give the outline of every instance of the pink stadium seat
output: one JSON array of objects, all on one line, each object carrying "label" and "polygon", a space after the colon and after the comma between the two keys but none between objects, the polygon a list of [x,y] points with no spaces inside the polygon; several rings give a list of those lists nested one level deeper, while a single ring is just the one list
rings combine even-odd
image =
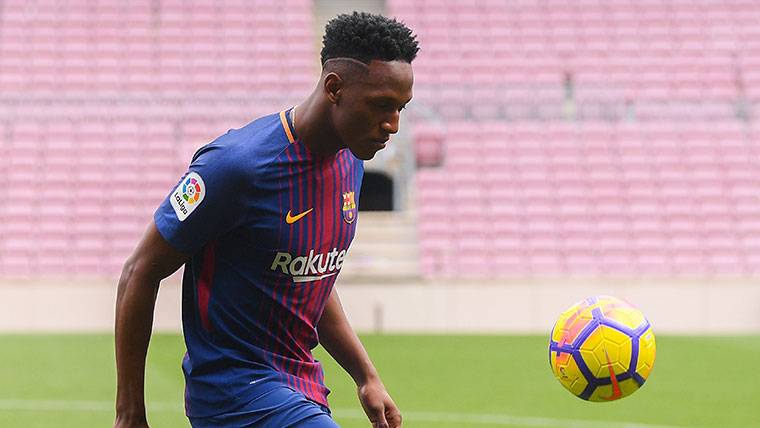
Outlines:
[{"label": "pink stadium seat", "polygon": [[[263,2],[254,8],[243,1],[228,13],[209,3],[162,2],[162,26],[154,31],[154,12],[149,1],[131,2],[114,8],[102,3],[94,16],[90,7],[76,2],[67,6],[62,14],[32,12],[17,2],[5,2],[0,20],[0,83],[11,104],[0,104],[0,144],[11,156],[0,168],[6,183],[6,204],[0,211],[0,276],[22,277],[75,275],[116,276],[157,206],[185,169],[195,148],[212,140],[223,130],[219,118],[239,126],[253,118],[293,103],[293,95],[302,96],[313,81],[311,17],[309,2],[299,0],[279,3]],[[216,26],[226,20],[228,31],[239,36],[225,39],[226,52],[239,55],[244,61],[220,62],[216,57],[221,40]],[[133,208],[113,210],[113,186],[131,187],[139,183],[144,185],[143,193],[127,194],[121,200]],[[254,93],[263,98],[243,103],[218,95],[219,88],[233,94]],[[269,36],[277,30],[282,16],[296,29],[279,38]],[[257,33],[268,39],[260,53],[255,50]],[[194,132],[182,133],[182,124],[199,124]],[[284,61],[279,53],[288,51],[300,59]],[[276,75],[277,79],[257,80],[255,76]],[[230,75],[235,79],[218,79]]]},{"label": "pink stadium seat", "polygon": [[[555,90],[561,94],[560,83],[564,72],[571,72],[578,87],[575,95],[582,103],[585,112],[601,117],[610,110],[597,104],[611,101],[622,105],[628,101],[635,106],[635,116],[650,120],[692,115],[696,119],[728,119],[734,117],[731,109],[715,105],[694,109],[663,106],[664,101],[678,99],[691,103],[709,100],[729,104],[737,97],[735,64],[741,64],[746,77],[758,68],[747,65],[744,55],[753,45],[747,42],[756,38],[743,36],[757,32],[748,15],[730,1],[707,13],[670,2],[639,5],[617,4],[610,10],[602,10],[596,5],[558,10],[554,4],[549,10],[533,8],[530,3],[504,4],[474,8],[459,0],[444,7],[426,3],[407,9],[401,1],[391,1],[389,5],[391,12],[414,24],[426,48],[419,61],[424,77],[417,86],[439,88],[420,98],[448,118],[463,118],[469,114],[524,119],[536,115],[543,118],[562,117],[561,100],[527,99],[538,106],[531,108],[502,96],[500,105],[473,96],[470,108],[440,101],[448,83],[462,81],[463,73],[453,68],[467,66],[468,76],[477,86],[468,92],[476,92],[485,82],[526,87],[555,82]],[[479,35],[485,29],[490,30],[489,37],[497,41],[491,49],[478,49]],[[745,92],[754,98],[760,84],[748,83]],[[503,31],[503,27],[520,29],[512,32]],[[428,61],[436,72],[427,72]]]},{"label": "pink stadium seat", "polygon": [[[752,240],[760,231],[760,204],[756,199],[760,127],[753,116],[741,118],[741,101],[751,107],[760,100],[760,36],[756,4],[750,1],[688,2],[678,0],[568,3],[436,1],[388,1],[389,12],[413,26],[424,47],[415,63],[415,102],[434,122],[415,117],[412,136],[420,170],[416,178],[422,270],[429,276],[523,277],[551,275],[624,276],[759,275],[760,251]],[[157,204],[176,183],[196,149],[227,129],[294,103],[310,89],[314,78],[313,6],[309,0],[200,2],[162,1],[158,9],[148,0],[120,4],[73,2],[60,11],[30,7],[23,1],[5,1],[0,19],[0,85],[9,104],[0,103],[0,145],[9,158],[0,167],[8,200],[0,210],[0,275],[117,275]],[[123,196],[132,210],[115,209],[111,203],[114,186],[127,187],[142,183],[142,193]],[[64,243],[73,244],[78,261],[67,266],[61,262]],[[459,247],[472,254],[460,259],[455,254]]]},{"label": "pink stadium seat", "polygon": [[[562,127],[548,128],[520,122],[510,125],[491,123],[474,124],[455,122],[448,124],[445,142],[448,154],[460,157],[434,169],[422,169],[417,180],[424,213],[442,213],[428,228],[426,215],[420,217],[421,250],[425,276],[547,276],[577,275],[677,277],[754,275],[757,271],[748,262],[757,252],[742,244],[760,225],[752,216],[760,214],[760,204],[754,198],[755,162],[744,140],[746,128],[735,122],[720,122],[702,126],[663,122],[633,128],[606,123],[585,124],[578,135],[573,128]],[[460,270],[482,269],[462,274],[437,262],[447,244],[474,252],[481,244],[499,253],[517,255],[492,259],[495,263],[486,267],[474,258],[458,263]],[[492,138],[481,143],[482,152],[463,144],[486,129]],[[480,181],[470,174],[472,168],[489,179]],[[456,184],[452,189],[445,183],[448,176]],[[486,157],[481,163],[472,152]],[[523,258],[521,264],[516,262],[518,253]],[[481,240],[490,233],[487,245]],[[567,145],[556,143],[566,139]],[[730,159],[731,167],[723,166]]]}]

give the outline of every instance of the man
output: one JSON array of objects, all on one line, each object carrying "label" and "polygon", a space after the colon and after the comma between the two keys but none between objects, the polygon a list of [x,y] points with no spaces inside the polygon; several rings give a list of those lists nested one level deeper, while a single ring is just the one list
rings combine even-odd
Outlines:
[{"label": "man", "polygon": [[322,369],[310,352],[319,342],[357,383],[359,399],[373,427],[400,427],[402,417],[343,312],[334,284],[355,231],[364,160],[371,159],[398,130],[400,112],[412,97],[413,76],[411,63],[419,49],[416,39],[405,25],[378,15],[356,13],[340,16],[327,23],[321,55],[322,71],[317,88],[304,102],[288,110],[259,119],[238,130],[232,130],[197,151],[186,174],[160,207],[135,251],[126,262],[119,283],[116,307],[116,358],[118,377],[115,427],[147,427],[144,399],[145,360],[159,282],[185,264],[183,283],[183,327],[187,351],[182,365],[186,381],[186,411],[193,427],[336,427],[329,410]]}]

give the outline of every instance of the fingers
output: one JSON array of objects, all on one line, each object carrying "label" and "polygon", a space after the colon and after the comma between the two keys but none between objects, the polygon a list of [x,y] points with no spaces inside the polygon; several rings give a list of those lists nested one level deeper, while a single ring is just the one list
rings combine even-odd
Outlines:
[{"label": "fingers", "polygon": [[399,410],[395,403],[387,393],[384,401],[385,417],[388,424],[389,428],[397,428],[401,427],[402,422],[402,418]]},{"label": "fingers", "polygon": [[369,416],[370,421],[372,424],[372,428],[390,428],[385,416],[385,410],[383,405],[378,407],[374,407],[370,409],[371,412]]},{"label": "fingers", "polygon": [[376,419],[370,418],[373,428],[401,428],[402,424],[402,418],[398,409],[390,399],[389,402],[384,403],[383,408],[376,410],[377,417]]},{"label": "fingers", "polygon": [[402,418],[398,410],[394,408],[387,413],[386,418],[389,428],[402,428]]},{"label": "fingers", "polygon": [[386,391],[382,383],[378,385],[364,385],[359,388],[359,400],[366,413],[371,424],[372,428],[401,428],[402,424],[402,419],[398,408]]}]

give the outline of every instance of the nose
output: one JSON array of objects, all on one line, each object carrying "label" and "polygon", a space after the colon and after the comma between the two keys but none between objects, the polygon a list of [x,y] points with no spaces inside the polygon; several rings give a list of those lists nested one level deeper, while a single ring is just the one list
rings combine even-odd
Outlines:
[{"label": "nose", "polygon": [[399,128],[399,124],[400,112],[396,111],[388,120],[383,121],[381,125],[381,129],[389,134],[393,134],[397,133]]}]

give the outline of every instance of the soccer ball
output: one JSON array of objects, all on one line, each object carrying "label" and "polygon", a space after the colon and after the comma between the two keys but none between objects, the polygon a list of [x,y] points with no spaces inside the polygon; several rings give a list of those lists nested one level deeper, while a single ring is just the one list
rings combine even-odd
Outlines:
[{"label": "soccer ball", "polygon": [[650,324],[641,312],[626,302],[610,296],[597,296],[588,298],[574,305],[560,315],[552,330],[549,347],[549,358],[552,371],[561,384],[572,393],[582,399],[595,402],[613,401],[630,395],[643,385],[651,372],[655,359],[655,338]]}]

